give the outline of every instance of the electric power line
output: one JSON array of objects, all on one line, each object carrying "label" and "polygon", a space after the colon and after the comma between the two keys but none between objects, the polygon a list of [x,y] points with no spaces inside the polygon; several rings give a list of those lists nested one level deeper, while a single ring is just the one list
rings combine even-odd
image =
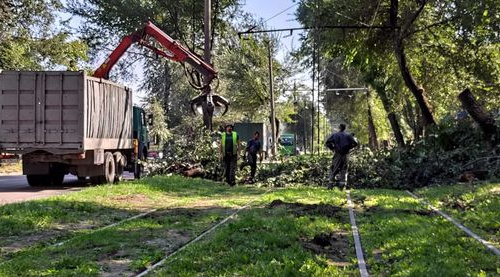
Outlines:
[{"label": "electric power line", "polygon": [[294,7],[298,5],[300,3],[296,3],[292,5],[276,14],[267,19],[263,22],[263,24],[271,20],[272,19],[273,19],[289,10]]}]

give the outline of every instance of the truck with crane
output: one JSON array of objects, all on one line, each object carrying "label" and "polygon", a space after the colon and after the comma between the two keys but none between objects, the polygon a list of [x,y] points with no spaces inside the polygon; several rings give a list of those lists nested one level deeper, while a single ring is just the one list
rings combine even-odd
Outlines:
[{"label": "truck with crane", "polygon": [[[30,186],[61,185],[66,174],[74,174],[82,181],[88,177],[93,184],[113,183],[121,180],[124,171],[133,172],[136,178],[140,178],[142,171],[140,161],[146,158],[150,144],[148,134],[148,120],[145,111],[141,108],[132,105],[132,90],[108,80],[110,71],[113,67],[132,44],[139,44],[153,51],[159,56],[190,66],[192,71],[202,75],[204,83],[198,83],[197,88],[203,92],[191,101],[191,108],[203,110],[204,120],[210,123],[215,108],[223,108],[227,111],[228,101],[212,92],[208,86],[217,75],[212,66],[170,37],[149,21],[143,28],[123,38],[118,46],[90,77],[84,72],[58,71],[8,71],[0,72],[0,153],[22,154],[23,172]],[[150,41],[154,39],[156,43]]]}]

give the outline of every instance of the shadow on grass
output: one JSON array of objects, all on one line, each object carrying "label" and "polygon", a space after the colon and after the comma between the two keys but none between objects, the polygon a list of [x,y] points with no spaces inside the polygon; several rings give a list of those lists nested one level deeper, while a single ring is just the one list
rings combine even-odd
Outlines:
[{"label": "shadow on grass", "polygon": [[353,262],[355,258],[353,245],[348,232],[348,226],[341,220],[331,218],[326,210],[333,209],[340,213],[345,213],[345,210],[326,204],[308,204],[285,202],[276,200],[267,205],[245,210],[240,212],[236,220],[223,226],[212,235],[210,240],[204,240],[180,253],[157,272],[159,276],[194,276],[198,275],[211,276],[313,276],[351,276],[357,273]]},{"label": "shadow on grass", "polygon": [[370,273],[374,275],[397,275],[403,273],[410,276],[452,276],[479,275],[483,272],[494,275],[500,267],[500,261],[485,248],[467,235],[420,203],[407,197],[403,192],[377,192],[366,190],[364,195],[358,195],[361,200],[358,204],[357,219]]},{"label": "shadow on grass", "polygon": [[172,196],[183,197],[208,197],[231,196],[240,196],[244,195],[246,196],[261,195],[267,188],[260,188],[252,186],[245,186],[239,185],[232,187],[224,183],[216,182],[210,180],[198,178],[187,178],[180,176],[156,176],[154,177],[149,177],[136,182],[136,184],[143,185],[147,185],[149,189],[161,192],[166,192]]},{"label": "shadow on grass", "polygon": [[0,275],[13,276],[29,271],[34,275],[43,275],[49,273],[59,275],[71,274],[82,275],[108,274],[109,276],[126,275],[131,275],[158,261],[166,255],[173,252],[215,224],[228,216],[234,209],[212,206],[208,207],[188,208],[176,208],[159,210],[140,218],[125,222],[117,226],[78,236],[62,245],[57,247],[46,245],[28,248],[11,255],[10,260],[0,266]]}]

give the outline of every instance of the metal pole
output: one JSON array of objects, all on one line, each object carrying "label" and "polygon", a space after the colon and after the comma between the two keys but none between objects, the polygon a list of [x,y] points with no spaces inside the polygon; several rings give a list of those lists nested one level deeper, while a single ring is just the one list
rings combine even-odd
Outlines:
[{"label": "metal pole", "polygon": [[[297,149],[298,141],[297,143],[298,127],[298,117],[297,120],[295,123],[294,142],[295,146],[294,153],[297,154],[298,154],[296,150]],[[294,107],[296,110],[296,112],[298,112],[297,107],[297,92],[296,83],[294,80],[294,90],[293,94],[294,100]]]},{"label": "metal pole", "polygon": [[204,58],[205,62],[211,64],[211,0],[205,0],[204,23],[204,40],[205,38],[204,47]]},{"label": "metal pole", "polygon": [[302,122],[303,120],[303,140],[304,150],[304,154],[307,154],[307,133],[306,122],[306,118],[307,116],[305,106],[306,108],[306,102],[304,102],[303,113]]},{"label": "metal pole", "polygon": [[271,152],[273,156],[276,156],[276,128],[275,111],[274,96],[273,81],[272,62],[271,43],[272,42],[268,41],[268,58],[269,72],[270,92],[271,104],[270,102],[271,116],[271,125],[272,137],[271,148]]},{"label": "metal pole", "polygon": [[314,144],[315,136],[314,138],[315,132],[315,94],[315,83],[316,69],[315,65],[316,53],[316,45],[314,41],[313,46],[313,56],[312,63],[313,61],[312,86],[312,92],[311,113],[311,117],[312,115],[311,122],[311,154],[314,155]]},{"label": "metal pole", "polygon": [[[320,61],[319,54],[319,47],[317,47],[317,89],[318,93],[317,102],[317,139],[318,155],[320,155],[320,130],[320,69],[319,65]],[[319,40],[317,40],[318,42],[316,43],[319,43]]]},{"label": "metal pole", "polygon": [[[205,41],[204,46],[204,61],[211,65],[211,0],[205,0],[204,21],[204,37]],[[203,94],[205,95],[206,99],[203,105],[203,116],[205,128],[212,131],[212,122],[214,107],[212,100],[212,93],[210,85],[207,85],[203,90]]]}]

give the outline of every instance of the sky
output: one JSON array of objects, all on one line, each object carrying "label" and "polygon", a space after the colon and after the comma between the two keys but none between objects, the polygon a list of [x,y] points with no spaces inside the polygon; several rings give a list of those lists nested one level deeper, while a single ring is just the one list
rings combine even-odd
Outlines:
[{"label": "sky", "polygon": [[[257,18],[261,18],[265,21],[266,29],[278,29],[302,27],[295,17],[295,13],[298,7],[298,2],[290,0],[241,0],[242,4],[241,8],[245,11],[253,15]],[[279,35],[281,45],[279,51],[276,55],[276,58],[281,61],[285,59],[287,54],[300,47],[300,43],[299,38],[302,31],[295,31],[291,34],[288,32],[275,33]],[[298,75],[296,78],[307,84],[309,78],[310,78],[306,71],[303,73]]]}]

